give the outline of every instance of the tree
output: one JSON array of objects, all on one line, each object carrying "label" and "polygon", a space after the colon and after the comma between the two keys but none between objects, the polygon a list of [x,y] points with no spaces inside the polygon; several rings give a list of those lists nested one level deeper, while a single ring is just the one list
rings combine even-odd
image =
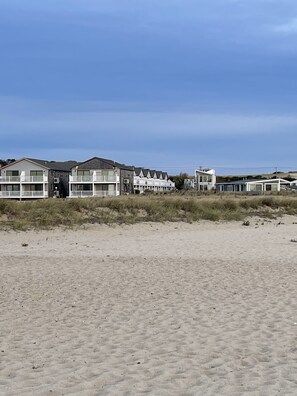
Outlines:
[{"label": "tree", "polygon": [[180,173],[179,175],[173,176],[169,176],[169,179],[176,183],[175,184],[176,189],[180,190],[183,189],[184,185],[184,180],[190,177],[189,176],[187,173]]}]

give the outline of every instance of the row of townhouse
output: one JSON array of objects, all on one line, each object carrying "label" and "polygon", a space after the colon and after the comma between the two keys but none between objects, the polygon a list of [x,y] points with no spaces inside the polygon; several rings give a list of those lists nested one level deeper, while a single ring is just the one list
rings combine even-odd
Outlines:
[{"label": "row of townhouse", "polygon": [[168,177],[167,173],[163,172],[129,166],[111,160],[95,157],[81,163],[74,161],[61,162],[38,160],[40,159],[23,158],[0,168],[0,198],[8,198],[23,199],[30,198],[69,197],[73,198],[78,197],[93,197],[116,196],[126,194],[141,193],[147,190],[158,192],[164,192],[176,189],[175,185]]},{"label": "row of townhouse", "polygon": [[156,192],[163,192],[173,190],[175,189],[175,183],[169,179],[167,173],[165,172],[147,169],[141,168],[135,168],[134,179],[134,186],[135,192],[140,193],[140,194],[147,190],[150,190]]}]

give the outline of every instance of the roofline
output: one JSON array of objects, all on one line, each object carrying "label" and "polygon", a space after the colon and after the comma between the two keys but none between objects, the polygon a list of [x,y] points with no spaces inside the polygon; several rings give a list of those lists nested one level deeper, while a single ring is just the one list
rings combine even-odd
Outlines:
[{"label": "roofline", "polygon": [[114,164],[114,167],[122,169],[130,170],[134,170],[135,167],[134,166],[124,165],[126,164],[121,164],[113,160],[107,159],[100,157],[95,156],[85,161],[79,163],[71,168],[70,168],[71,170],[76,167],[84,164],[90,161],[95,160],[99,160],[107,164],[107,165],[111,165],[110,162]]},{"label": "roofline", "polygon": [[265,179],[241,180],[236,180],[229,182],[220,182],[215,184],[218,185],[225,185],[240,184],[259,183],[264,183],[280,181],[280,182],[287,183],[289,184],[290,182],[284,179],[280,178],[276,178],[274,179]]},{"label": "roofline", "polygon": [[[50,168],[40,164],[34,161],[33,160],[26,157],[23,157],[23,158],[16,160],[13,162],[2,167],[1,166],[1,170],[2,170],[16,163],[18,163],[25,160],[29,162],[39,166],[46,169],[50,169]],[[42,161],[44,161],[43,159]]]}]

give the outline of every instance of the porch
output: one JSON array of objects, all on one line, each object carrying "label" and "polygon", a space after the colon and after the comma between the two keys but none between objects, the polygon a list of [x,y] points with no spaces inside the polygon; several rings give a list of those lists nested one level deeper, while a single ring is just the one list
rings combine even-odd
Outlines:
[{"label": "porch", "polygon": [[48,192],[46,191],[26,191],[14,190],[9,191],[5,190],[7,191],[0,191],[0,198],[4,198],[9,199],[9,198],[20,199],[24,199],[29,198],[27,199],[34,198],[48,198]]},{"label": "porch", "polygon": [[23,175],[19,176],[0,176],[0,184],[4,184],[23,183],[41,183],[41,184],[49,182],[48,181],[48,177],[46,176],[28,176]]},{"label": "porch", "polygon": [[74,184],[70,185],[70,189],[69,196],[70,198],[79,197],[83,198],[84,197],[99,197],[116,196],[120,195],[119,186],[116,182],[115,184]]}]

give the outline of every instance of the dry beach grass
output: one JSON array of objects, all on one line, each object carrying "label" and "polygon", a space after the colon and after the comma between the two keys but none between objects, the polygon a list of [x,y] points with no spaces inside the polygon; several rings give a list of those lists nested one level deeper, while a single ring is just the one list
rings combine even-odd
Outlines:
[{"label": "dry beach grass", "polygon": [[106,224],[130,224],[151,221],[163,222],[168,221],[172,222],[179,221],[193,222],[200,220],[209,220],[214,221],[225,220],[229,221],[236,220],[241,220],[250,215],[259,215],[267,217],[297,213],[297,196],[266,196],[252,197],[240,195],[173,195],[131,196],[124,196],[113,198],[100,198],[57,200],[53,199],[37,201],[27,201],[23,202],[4,200],[0,200],[0,228],[5,229],[25,230],[30,229],[46,229],[59,226],[72,227],[93,223]]}]

